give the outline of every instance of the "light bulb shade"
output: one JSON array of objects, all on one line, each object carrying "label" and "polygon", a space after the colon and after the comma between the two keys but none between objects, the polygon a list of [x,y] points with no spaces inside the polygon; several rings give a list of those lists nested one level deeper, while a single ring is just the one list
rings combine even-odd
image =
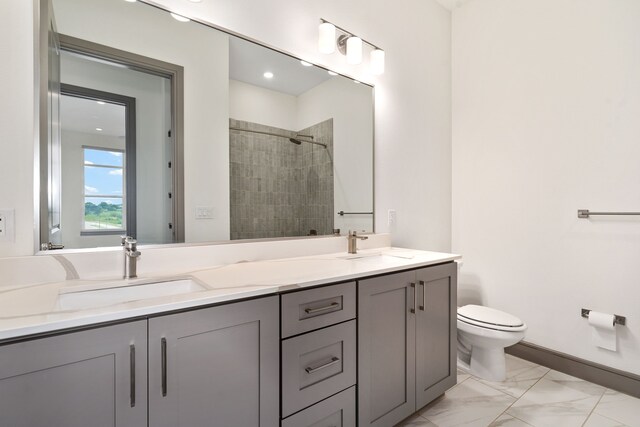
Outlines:
[{"label": "light bulb shade", "polygon": [[324,22],[319,25],[319,32],[318,47],[320,52],[324,54],[330,54],[334,52],[336,45],[336,26],[328,22]]},{"label": "light bulb shade", "polygon": [[357,37],[353,36],[348,38],[347,43],[347,61],[349,64],[356,65],[362,63],[362,39]]},{"label": "light bulb shade", "polygon": [[385,69],[385,54],[384,50],[378,49],[374,49],[370,54],[370,65],[372,74],[376,75],[380,75],[384,73]]}]

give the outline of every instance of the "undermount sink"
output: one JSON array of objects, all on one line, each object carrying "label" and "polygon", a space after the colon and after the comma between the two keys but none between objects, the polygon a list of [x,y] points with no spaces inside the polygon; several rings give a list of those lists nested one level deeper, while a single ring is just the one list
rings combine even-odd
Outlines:
[{"label": "undermount sink", "polygon": [[344,256],[339,256],[338,259],[349,260],[354,260],[366,258],[378,257],[382,255],[382,253],[365,253],[363,254],[352,254]]},{"label": "undermount sink", "polygon": [[107,284],[66,287],[60,289],[56,305],[56,310],[75,310],[107,306],[127,302],[190,293],[205,290],[204,286],[192,279],[187,278],[166,281],[125,283],[119,282]]}]

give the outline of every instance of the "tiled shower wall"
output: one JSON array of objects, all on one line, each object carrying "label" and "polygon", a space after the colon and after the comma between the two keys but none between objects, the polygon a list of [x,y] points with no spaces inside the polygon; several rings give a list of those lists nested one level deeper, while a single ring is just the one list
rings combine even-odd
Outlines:
[{"label": "tiled shower wall", "polygon": [[327,148],[303,142],[301,146],[294,144],[285,138],[234,130],[230,130],[230,183],[231,205],[231,239],[265,238],[310,235],[314,229],[319,235],[331,234],[333,227],[333,119],[327,120],[298,132],[238,120],[230,119],[230,127],[280,134],[295,138],[297,134],[313,136],[315,141],[327,144]]}]

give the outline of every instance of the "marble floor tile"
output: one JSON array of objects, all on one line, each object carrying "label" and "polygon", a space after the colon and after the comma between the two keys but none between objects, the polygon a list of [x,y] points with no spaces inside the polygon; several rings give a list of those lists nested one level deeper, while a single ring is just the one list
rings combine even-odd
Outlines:
[{"label": "marble floor tile", "polygon": [[506,377],[505,381],[497,382],[480,379],[480,381],[489,386],[517,398],[521,397],[525,392],[541,378],[551,370],[536,364],[510,355],[506,355]]},{"label": "marble floor tile", "polygon": [[551,370],[533,386],[517,401],[507,410],[507,414],[511,415],[536,427],[580,427],[587,419],[606,390],[605,388],[577,378]]},{"label": "marble floor tile", "polygon": [[604,395],[594,410],[595,413],[619,422],[619,423],[633,427],[640,427],[640,399],[611,390],[606,390]]},{"label": "marble floor tile", "polygon": [[473,378],[469,378],[448,391],[444,397],[421,412],[420,415],[432,422],[436,427],[452,427],[456,426],[475,427],[486,427],[517,399],[481,383]]},{"label": "marble floor tile", "polygon": [[432,423],[428,420],[418,415],[416,415],[405,421],[404,422],[397,425],[396,427],[437,427],[436,425]]},{"label": "marble floor tile", "polygon": [[598,414],[593,412],[582,427],[629,427],[629,426]]},{"label": "marble floor tile", "polygon": [[463,370],[458,368],[457,371],[457,384],[459,384],[467,379],[471,377],[471,375]]},{"label": "marble floor tile", "polygon": [[488,426],[491,427],[531,427],[530,424],[525,423],[525,422],[507,414],[503,414],[503,415],[499,417]]}]

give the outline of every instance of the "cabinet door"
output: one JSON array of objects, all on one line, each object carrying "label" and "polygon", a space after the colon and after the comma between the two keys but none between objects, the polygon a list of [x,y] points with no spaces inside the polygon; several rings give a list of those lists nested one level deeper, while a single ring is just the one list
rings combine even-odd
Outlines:
[{"label": "cabinet door", "polygon": [[53,426],[76,427],[119,427],[142,427],[147,425],[146,374],[147,349],[146,320],[12,344],[0,347],[0,425],[16,427],[49,427]]},{"label": "cabinet door", "polygon": [[415,412],[415,316],[412,312],[416,304],[415,271],[409,271],[359,281],[358,322],[358,402],[359,426],[392,426]]},{"label": "cabinet door", "polygon": [[456,337],[457,329],[456,320],[457,268],[455,263],[425,268],[417,271],[418,305],[416,320],[416,407],[421,408],[445,392],[456,384]]},{"label": "cabinet door", "polygon": [[156,427],[223,427],[236,426],[259,427],[277,427],[279,422],[279,309],[278,296],[259,299],[149,319],[149,427]]}]

